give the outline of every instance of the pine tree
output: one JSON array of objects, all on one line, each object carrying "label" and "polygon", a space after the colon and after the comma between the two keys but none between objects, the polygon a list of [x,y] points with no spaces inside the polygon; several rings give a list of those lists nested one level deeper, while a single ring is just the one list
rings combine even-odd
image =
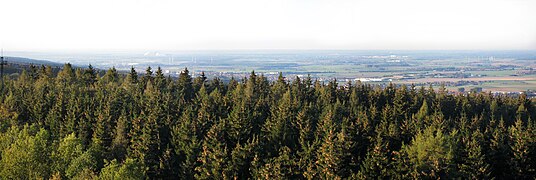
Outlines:
[{"label": "pine tree", "polygon": [[155,77],[154,78],[154,84],[157,90],[158,89],[159,91],[163,91],[167,85],[166,82],[166,78],[165,78],[163,73],[161,67],[158,67],[156,73]]},{"label": "pine tree", "polygon": [[116,159],[120,161],[124,160],[126,158],[127,150],[129,143],[129,138],[128,133],[130,129],[130,123],[127,119],[126,112],[123,112],[119,118],[118,119],[117,123],[113,132],[114,133],[114,137],[111,144],[111,149],[110,149],[112,156]]},{"label": "pine tree", "polygon": [[463,162],[459,167],[462,174],[464,178],[471,179],[490,179],[490,165],[485,161],[486,159],[481,144],[484,140],[483,139],[483,135],[478,129],[476,132],[472,133],[470,138],[465,144],[464,154],[467,154],[464,157]]},{"label": "pine tree", "polygon": [[426,100],[424,100],[422,105],[417,114],[416,117],[418,121],[424,121],[427,116],[428,116],[430,112],[428,104]]},{"label": "pine tree", "polygon": [[525,102],[523,102],[525,101],[521,102],[517,109],[516,114],[516,119],[519,119],[523,121],[527,121],[526,120],[528,116],[527,115],[527,110],[525,106]]},{"label": "pine tree", "polygon": [[401,87],[396,90],[393,102],[396,120],[401,121],[405,119],[407,119],[409,106],[411,103],[411,99],[410,99],[408,94],[406,85],[402,85],[402,87]]},{"label": "pine tree", "polygon": [[0,119],[2,123],[2,129],[5,129],[12,126],[18,126],[20,123],[21,119],[20,115],[20,111],[18,105],[20,103],[17,97],[10,90],[9,94],[5,98],[3,103],[1,104],[0,109]]},{"label": "pine tree", "polygon": [[115,67],[111,67],[113,68],[107,69],[109,70],[105,72],[107,73],[102,77],[102,80],[106,83],[117,83],[119,80],[119,75]]},{"label": "pine tree", "polygon": [[336,121],[333,114],[332,110],[328,110],[325,114],[321,121],[319,125],[318,133],[319,137],[317,138],[322,138],[321,144],[316,154],[317,158],[316,164],[319,177],[323,179],[341,179],[339,172],[344,165],[342,164],[343,160],[343,150],[340,143],[345,141],[344,133],[343,135],[338,135],[339,131],[339,127],[337,127]]},{"label": "pine tree", "polygon": [[148,81],[152,81],[153,79],[153,72],[151,67],[149,66],[148,66],[145,71],[145,73],[143,77],[142,76],[142,81],[143,83],[147,83]]},{"label": "pine tree", "polygon": [[90,64],[87,69],[84,70],[83,80],[87,87],[88,86],[92,86],[97,80],[97,73],[95,69],[94,70],[91,64]]},{"label": "pine tree", "polygon": [[[248,100],[240,98],[235,98],[234,104],[226,120],[229,126],[228,133],[231,144],[233,145],[240,142],[241,143],[247,141],[252,133],[253,125],[254,121],[253,117],[253,113],[249,104],[248,106]],[[236,97],[240,96],[244,93],[242,85],[238,85],[236,89],[234,89],[233,96]]]},{"label": "pine tree", "polygon": [[424,132],[418,133],[412,141],[410,145],[404,146],[402,149],[403,153],[407,156],[411,165],[410,169],[410,173],[413,178],[447,178],[454,170],[452,166],[454,155],[454,143],[452,142],[451,135],[445,134],[438,128],[431,126],[424,130]]},{"label": "pine tree", "polygon": [[179,172],[180,176],[186,179],[193,179],[194,177],[195,167],[198,166],[197,158],[201,149],[202,138],[203,136],[198,134],[200,128],[198,122],[194,118],[191,108],[187,108],[179,120],[177,125],[172,128],[172,144],[175,149],[175,153],[179,156],[180,162],[180,168]]},{"label": "pine tree", "polygon": [[200,153],[198,161],[201,164],[195,168],[196,173],[195,176],[196,179],[226,179],[230,178],[228,171],[228,150],[225,142],[225,138],[223,133],[227,131],[224,123],[219,124],[215,124],[209,131],[205,137]]},{"label": "pine tree", "polygon": [[187,68],[186,68],[179,74],[179,78],[177,82],[178,88],[178,96],[180,99],[180,104],[183,105],[189,102],[193,99],[195,94],[192,83],[192,79]]},{"label": "pine tree", "polygon": [[256,167],[251,163],[254,161],[255,153],[260,152],[259,139],[255,136],[243,144],[237,143],[235,147],[231,152],[229,165],[228,170],[230,175],[234,179],[247,179],[251,178],[251,174],[250,170]]},{"label": "pine tree", "polygon": [[[216,105],[212,97],[208,95],[206,89],[204,85],[202,85],[200,90],[198,92],[195,104],[199,104],[199,107],[197,111],[197,115],[195,120],[191,119],[194,121],[197,121],[198,127],[198,131],[199,135],[203,136],[210,128],[214,123],[215,125],[215,120],[217,112]],[[219,92],[214,92],[217,93]]]},{"label": "pine tree", "polygon": [[517,121],[516,121],[514,126],[512,126],[508,129],[510,141],[511,142],[510,146],[513,156],[510,161],[510,165],[511,171],[515,178],[522,179],[529,179],[536,176],[536,167],[531,166],[534,160],[536,162],[536,158],[530,156],[530,151],[531,141],[530,136],[523,125],[522,121],[519,116]]},{"label": "pine tree", "polygon": [[127,76],[126,80],[124,81],[126,82],[130,82],[128,83],[134,84],[138,83],[138,75],[134,68],[135,67],[131,67],[130,72]]},{"label": "pine tree", "polygon": [[299,149],[297,153],[299,157],[297,164],[300,169],[299,169],[302,173],[304,178],[308,179],[312,179],[316,175],[316,171],[314,169],[313,170],[316,156],[315,152],[317,147],[320,143],[319,140],[316,140],[314,135],[316,123],[315,117],[313,113],[313,109],[311,103],[299,111],[296,118],[295,127],[297,126],[299,138],[298,136]]},{"label": "pine tree", "polygon": [[150,79],[147,83],[145,91],[144,90],[146,104],[144,104],[146,114],[146,118],[144,118],[143,127],[141,130],[141,154],[140,158],[142,163],[147,169],[146,173],[148,177],[153,178],[157,177],[161,173],[160,164],[160,158],[162,150],[162,146],[166,146],[161,142],[169,142],[169,140],[164,140],[164,138],[169,138],[169,136],[163,136],[161,133],[162,122],[163,116],[162,99],[160,91],[157,89]]},{"label": "pine tree", "polygon": [[[110,107],[109,105],[104,107],[98,108],[102,110],[102,112],[98,113],[97,119],[96,119],[94,131],[93,130],[92,142],[104,148],[107,148],[111,146],[112,142],[113,133],[112,129],[111,112]],[[108,152],[108,150],[105,151]]]},{"label": "pine tree", "polygon": [[295,170],[297,169],[296,164],[293,159],[290,148],[283,146],[279,151],[279,156],[269,159],[267,163],[263,165],[261,169],[255,175],[254,179],[295,179],[299,177]]},{"label": "pine tree", "polygon": [[357,175],[357,178],[362,179],[385,179],[391,177],[389,173],[389,168],[391,167],[390,162],[390,153],[388,147],[389,146],[388,142],[384,142],[381,136],[376,136],[374,144],[368,152],[360,167],[360,169]]},{"label": "pine tree", "polygon": [[268,152],[275,151],[284,146],[292,148],[296,143],[298,134],[296,134],[297,130],[292,124],[295,120],[295,116],[293,107],[295,106],[291,94],[290,90],[288,90],[282,97],[279,101],[279,105],[272,110],[272,117],[264,124],[263,129],[263,134],[265,134]]},{"label": "pine tree", "polygon": [[193,80],[193,87],[195,91],[196,92],[200,90],[202,86],[205,86],[207,79],[207,77],[206,77],[204,72],[201,72],[201,74]]},{"label": "pine tree", "polygon": [[498,178],[505,178],[510,177],[509,169],[510,165],[508,164],[510,160],[509,158],[511,153],[511,151],[508,145],[507,130],[504,126],[504,121],[501,119],[499,122],[498,126],[493,129],[491,133],[489,157],[488,162],[491,166],[492,170],[492,176]]},{"label": "pine tree", "polygon": [[273,93],[272,95],[272,99],[277,100],[282,98],[284,94],[288,91],[288,85],[286,81],[281,72],[280,72],[277,80],[273,86],[271,92]]},{"label": "pine tree", "polygon": [[59,86],[64,86],[69,84],[73,82],[75,77],[74,71],[71,64],[69,63],[66,64],[65,63],[61,71],[57,74],[56,81],[57,82]]}]

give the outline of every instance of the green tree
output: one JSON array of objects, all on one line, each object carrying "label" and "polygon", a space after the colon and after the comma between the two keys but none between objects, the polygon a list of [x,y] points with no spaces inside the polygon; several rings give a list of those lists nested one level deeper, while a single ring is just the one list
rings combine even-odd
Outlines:
[{"label": "green tree", "polygon": [[114,160],[107,162],[105,167],[101,169],[101,171],[99,175],[99,179],[104,180],[121,180],[125,179],[136,180],[141,180],[146,179],[146,177],[140,164],[134,160],[132,159],[127,159],[121,164],[117,162],[118,161],[114,159]]},{"label": "green tree", "polygon": [[114,68],[116,67],[113,67],[109,69],[108,70],[104,76],[103,75],[102,80],[106,83],[117,83],[119,80],[119,75],[116,69]]},{"label": "green tree", "polygon": [[478,129],[476,132],[472,133],[471,138],[465,143],[465,147],[464,152],[466,155],[463,160],[464,162],[460,164],[459,168],[461,173],[465,178],[470,179],[490,179],[490,166],[485,160],[486,158],[484,152],[483,154],[482,142],[484,142],[483,135]]},{"label": "green tree", "polygon": [[113,157],[119,160],[124,160],[126,157],[128,147],[129,143],[129,138],[128,133],[130,129],[130,123],[127,119],[126,114],[124,111],[121,116],[119,118],[116,125],[114,132],[114,137],[111,143],[111,148],[110,150]]},{"label": "green tree", "polygon": [[504,125],[504,121],[500,120],[498,125],[491,130],[490,146],[488,163],[491,165],[492,171],[492,176],[499,178],[506,178],[511,176],[509,171],[510,165],[509,165],[511,153],[512,153],[510,147],[507,145],[509,144],[508,139],[508,133],[507,129]]},{"label": "green tree", "polygon": [[98,76],[96,71],[92,66],[91,64],[90,64],[87,69],[84,70],[83,80],[86,85],[87,86],[91,86],[96,82],[98,78],[96,77]]},{"label": "green tree", "polygon": [[512,126],[508,129],[510,141],[511,142],[510,146],[513,157],[511,159],[510,164],[511,172],[514,174],[515,178],[522,179],[528,179],[532,178],[536,176],[536,167],[532,166],[534,161],[536,161],[535,157],[530,155],[531,151],[531,146],[534,146],[534,142],[531,142],[531,136],[524,126],[522,121],[519,117],[514,126]]},{"label": "green tree", "polygon": [[263,131],[265,135],[267,144],[266,151],[276,151],[280,148],[285,146],[289,147],[293,147],[296,143],[297,139],[297,130],[292,124],[295,120],[296,114],[295,116],[294,109],[295,105],[290,90],[287,90],[279,101],[278,106],[274,106],[272,113],[272,117],[265,123],[263,127]]},{"label": "green tree", "polygon": [[[414,178],[445,178],[454,173],[455,169],[452,167],[454,155],[454,145],[451,136],[453,135],[445,134],[435,127],[430,126],[422,132],[418,133],[412,141],[410,145],[403,146],[402,151],[408,158],[410,165],[410,175]],[[456,134],[455,130],[450,134]]]},{"label": "green tree", "polygon": [[177,81],[178,89],[177,91],[179,99],[181,105],[183,105],[189,102],[193,99],[195,94],[194,91],[192,83],[192,77],[191,77],[187,68],[186,68],[179,74],[179,78]]},{"label": "green tree", "polygon": [[249,171],[257,166],[252,165],[255,157],[255,153],[259,152],[259,141],[257,137],[253,137],[243,144],[237,143],[234,149],[232,149],[230,156],[230,160],[229,165],[227,169],[230,175],[233,179],[239,178],[240,179],[246,179],[251,178],[252,172]]},{"label": "green tree", "polygon": [[359,171],[356,178],[361,179],[389,179],[391,176],[389,170],[392,166],[390,161],[391,155],[388,148],[389,145],[388,142],[384,142],[381,136],[376,136],[374,144],[368,152],[360,167]]},{"label": "green tree", "polygon": [[71,64],[69,63],[66,64],[65,63],[61,71],[57,74],[56,81],[59,84],[57,85],[63,86],[67,85],[75,81],[75,74],[74,69],[73,69]]},{"label": "green tree", "polygon": [[28,126],[24,126],[16,136],[15,140],[7,147],[2,152],[2,158],[0,161],[0,177],[3,179],[32,179],[47,178],[51,176],[50,159],[50,142],[48,142],[49,134],[45,129],[41,129],[33,134]]},{"label": "green tree", "polygon": [[219,124],[215,124],[209,131],[205,137],[198,159],[200,165],[195,168],[196,173],[195,176],[196,179],[226,179],[230,178],[228,170],[228,161],[229,163],[228,150],[225,141],[224,133],[226,132],[225,123],[221,123]]},{"label": "green tree", "polygon": [[255,176],[255,179],[295,179],[299,178],[297,171],[296,173],[297,168],[291,153],[291,149],[285,146],[279,150],[279,156],[269,159],[267,163],[263,165],[261,169],[257,173]]},{"label": "green tree", "polygon": [[317,154],[316,155],[317,159],[316,163],[316,167],[318,175],[323,179],[339,179],[344,177],[343,170],[347,164],[344,164],[344,159],[347,151],[347,147],[344,141],[347,141],[347,137],[344,131],[341,131],[341,129],[338,125],[336,118],[332,110],[328,110],[322,119],[319,123],[319,127],[318,131],[319,137],[317,138],[322,138],[320,146],[317,150]]},{"label": "green tree", "polygon": [[58,150],[53,151],[52,156],[54,161],[53,167],[53,171],[56,172],[60,173],[60,175],[65,177],[66,176],[65,172],[68,167],[68,166],[72,161],[80,156],[84,153],[82,141],[76,137],[74,133],[71,133],[62,139],[57,149]]},{"label": "green tree", "polygon": [[69,178],[74,179],[72,178],[79,179],[86,179],[83,177],[86,177],[93,174],[97,167],[97,160],[94,155],[92,151],[88,150],[83,153],[79,156],[75,158],[72,159],[67,168],[65,171],[66,176]]},{"label": "green tree", "polygon": [[179,156],[180,162],[180,168],[179,172],[181,177],[188,179],[193,179],[194,177],[195,167],[198,166],[197,158],[201,149],[201,140],[203,136],[198,134],[200,128],[198,122],[193,119],[193,113],[190,107],[183,114],[179,120],[177,125],[172,128],[172,143],[175,149],[175,153]]}]

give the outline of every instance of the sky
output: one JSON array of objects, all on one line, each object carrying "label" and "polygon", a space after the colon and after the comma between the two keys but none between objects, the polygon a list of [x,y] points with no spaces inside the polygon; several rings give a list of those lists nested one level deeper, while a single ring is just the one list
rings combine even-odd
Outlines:
[{"label": "sky", "polygon": [[390,50],[536,50],[536,0],[186,0],[23,0],[0,0],[0,47],[6,50],[17,51],[48,51],[139,50],[228,50],[299,49]]}]

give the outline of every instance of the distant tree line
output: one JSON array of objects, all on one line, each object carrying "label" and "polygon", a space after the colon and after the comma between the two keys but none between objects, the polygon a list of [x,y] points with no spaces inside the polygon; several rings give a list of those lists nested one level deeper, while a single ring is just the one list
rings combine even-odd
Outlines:
[{"label": "distant tree line", "polygon": [[336,80],[323,84],[309,77],[288,82],[281,74],[276,81],[270,82],[261,74],[254,73],[242,79],[232,79],[226,84],[216,77],[209,80],[203,75],[192,78],[186,68],[174,79],[164,76],[160,68],[153,72],[150,67],[140,74],[133,67],[129,73],[120,74],[113,67],[101,76],[92,66],[82,69],[67,64],[55,74],[50,67],[33,67],[16,77],[3,76],[5,84],[0,91],[0,179],[313,179],[503,179],[532,179],[536,177],[536,105],[523,96],[516,98],[479,93],[464,95],[450,95],[444,88],[396,86],[392,84],[384,88],[372,85],[359,83],[340,86]]}]

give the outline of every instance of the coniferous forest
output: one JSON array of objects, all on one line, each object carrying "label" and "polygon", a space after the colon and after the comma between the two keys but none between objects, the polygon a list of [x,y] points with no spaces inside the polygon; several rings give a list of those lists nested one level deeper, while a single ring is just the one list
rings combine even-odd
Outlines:
[{"label": "coniferous forest", "polygon": [[208,79],[203,75],[192,77],[186,68],[177,79],[165,76],[160,68],[120,74],[113,68],[101,73],[91,67],[83,69],[66,64],[58,73],[50,67],[32,67],[16,76],[5,76],[0,96],[0,179],[238,179],[493,179],[534,179],[536,175],[536,105],[522,95],[518,97],[494,96],[487,93],[450,94],[443,88],[419,87],[391,84],[386,87],[357,83],[322,83],[308,77],[287,81],[281,74],[278,80],[271,82],[261,74],[252,73],[247,77],[224,82],[218,78]]}]

